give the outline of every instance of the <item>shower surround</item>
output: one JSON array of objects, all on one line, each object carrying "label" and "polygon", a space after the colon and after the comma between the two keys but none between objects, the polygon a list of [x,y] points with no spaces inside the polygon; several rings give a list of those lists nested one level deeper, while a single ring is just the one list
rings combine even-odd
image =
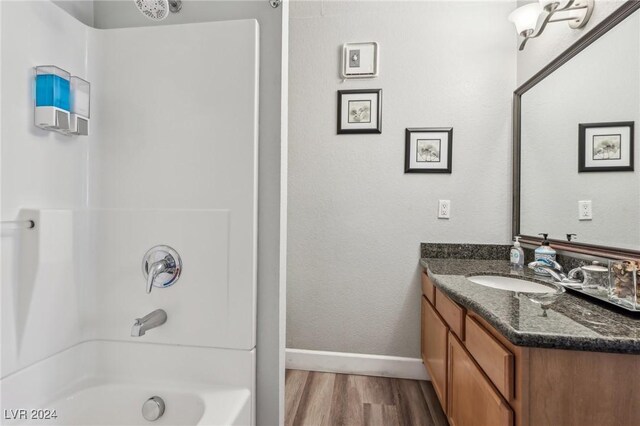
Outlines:
[{"label": "shower surround", "polygon": [[[34,230],[2,230],[2,349],[1,372],[2,409],[59,407],[57,423],[144,423],[140,410],[146,398],[156,395],[164,398],[168,410],[193,408],[191,418],[161,418],[157,421],[191,424],[216,422],[253,423],[255,399],[258,82],[258,24],[251,20],[107,30],[98,30],[85,26],[49,2],[1,2],[2,52],[2,219],[29,218],[37,222]],[[89,137],[67,137],[33,127],[32,73],[34,65],[58,65],[92,82],[91,129]],[[159,243],[174,247],[183,259],[183,273],[175,285],[146,294],[141,265],[143,253]],[[121,402],[89,419],[81,406],[60,402],[72,394],[90,406],[109,393],[126,395]],[[140,337],[130,337],[133,320],[159,308],[167,311],[168,321]],[[217,419],[210,409],[221,404],[229,408]]]}]

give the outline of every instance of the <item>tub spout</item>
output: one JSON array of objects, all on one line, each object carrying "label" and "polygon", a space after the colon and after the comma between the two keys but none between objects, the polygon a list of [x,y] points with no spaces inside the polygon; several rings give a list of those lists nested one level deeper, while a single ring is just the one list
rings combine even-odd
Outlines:
[{"label": "tub spout", "polygon": [[137,318],[134,323],[131,330],[131,337],[139,337],[145,335],[146,331],[159,326],[165,323],[167,319],[167,315],[165,311],[161,309],[158,309],[141,318]]}]

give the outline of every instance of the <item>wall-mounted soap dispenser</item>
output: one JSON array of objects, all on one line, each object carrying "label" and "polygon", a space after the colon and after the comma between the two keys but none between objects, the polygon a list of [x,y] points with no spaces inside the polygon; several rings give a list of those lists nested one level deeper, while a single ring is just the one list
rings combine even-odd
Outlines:
[{"label": "wall-mounted soap dispenser", "polygon": [[36,78],[35,85],[35,111],[34,115],[35,125],[46,130],[52,130],[67,134],[70,127],[70,85],[71,75],[66,71],[55,66],[37,66],[35,69]]},{"label": "wall-mounted soap dispenser", "polygon": [[35,89],[36,96],[34,117],[36,126],[46,130],[52,130],[67,135],[88,135],[89,131],[90,103],[90,83],[76,76],[71,76],[69,72],[55,66],[38,66],[34,69],[36,74]]},{"label": "wall-mounted soap dispenser", "polygon": [[75,135],[89,135],[90,103],[90,83],[76,76],[72,76],[70,81],[71,85],[70,98],[70,124],[69,133]]}]

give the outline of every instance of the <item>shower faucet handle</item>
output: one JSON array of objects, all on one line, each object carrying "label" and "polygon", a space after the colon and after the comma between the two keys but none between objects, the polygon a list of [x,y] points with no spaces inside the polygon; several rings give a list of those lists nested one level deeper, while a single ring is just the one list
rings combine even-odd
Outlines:
[{"label": "shower faucet handle", "polygon": [[174,249],[165,245],[160,245],[152,248],[144,255],[142,265],[143,273],[146,279],[146,293],[149,294],[154,286],[160,288],[165,288],[171,286],[179,279],[182,269],[182,262],[180,257]]}]

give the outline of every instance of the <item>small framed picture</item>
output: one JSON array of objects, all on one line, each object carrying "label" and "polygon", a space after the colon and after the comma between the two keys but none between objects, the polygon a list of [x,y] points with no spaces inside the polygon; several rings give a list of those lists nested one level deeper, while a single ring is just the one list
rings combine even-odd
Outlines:
[{"label": "small framed picture", "polygon": [[610,123],[599,123],[579,124],[579,172],[634,171],[634,122],[612,122]]},{"label": "small framed picture", "polygon": [[405,142],[405,173],[452,173],[452,144],[453,128],[407,128]]},{"label": "small framed picture", "polygon": [[362,90],[344,90],[338,91],[338,118],[337,133],[342,134],[381,133],[382,105],[382,89],[364,89]]}]

